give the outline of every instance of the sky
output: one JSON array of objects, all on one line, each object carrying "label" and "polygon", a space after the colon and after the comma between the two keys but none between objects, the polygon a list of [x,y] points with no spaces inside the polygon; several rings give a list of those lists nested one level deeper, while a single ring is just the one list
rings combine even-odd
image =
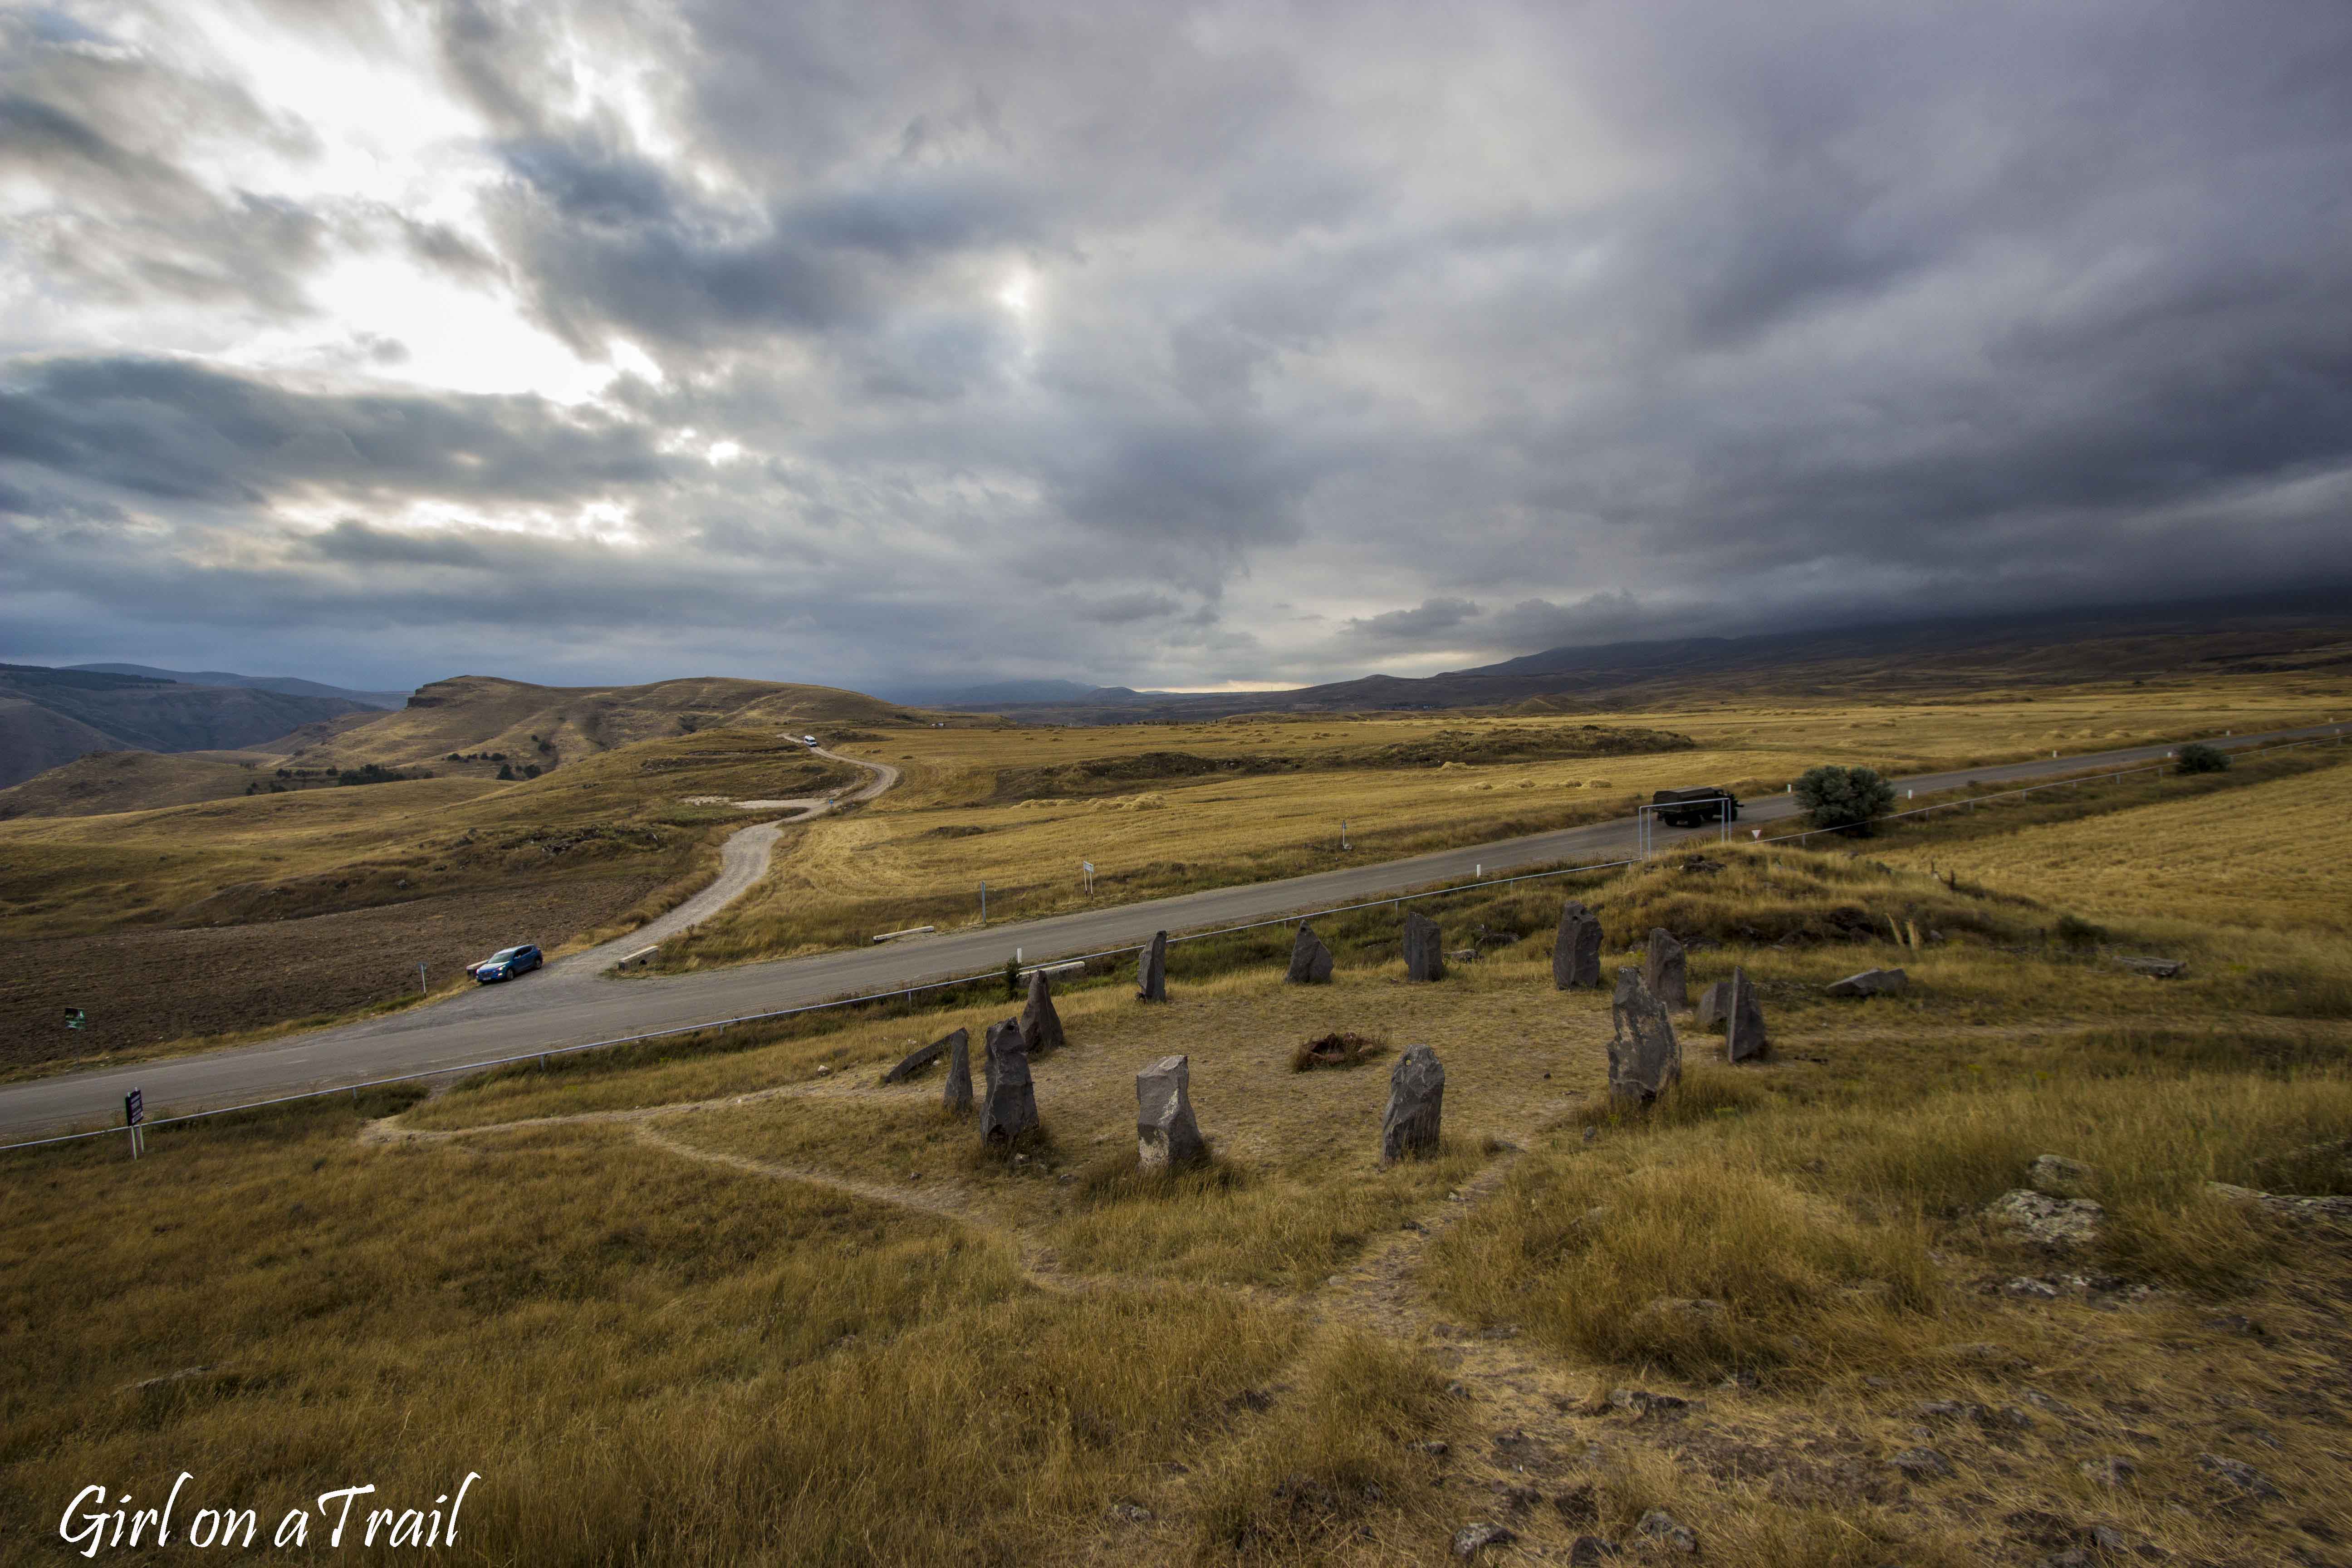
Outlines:
[{"label": "sky", "polygon": [[0,4],[0,660],[138,662],[400,688],[461,672],[585,685],[721,673],[887,689],[1034,678],[1202,689],[1433,672],[1565,645],[2266,590],[2352,578],[2352,11],[2342,0],[1693,4],[1231,5],[574,0]]}]

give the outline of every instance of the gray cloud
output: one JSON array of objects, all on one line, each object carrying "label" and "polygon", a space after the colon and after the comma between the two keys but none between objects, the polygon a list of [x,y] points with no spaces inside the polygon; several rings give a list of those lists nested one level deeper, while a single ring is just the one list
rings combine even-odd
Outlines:
[{"label": "gray cloud", "polygon": [[[0,520],[12,552],[0,610],[36,652],[223,665],[262,626],[292,655],[423,660],[613,679],[705,668],[884,683],[1056,674],[1142,686],[1406,671],[1572,642],[2277,586],[2341,576],[2352,449],[2352,210],[2335,193],[2352,153],[2352,15],[2333,0],[2282,0],[2261,14],[2132,4],[1885,8],[1811,0],[1753,14],[1699,3],[1275,10],[877,4],[851,14],[734,0],[533,5],[443,0],[425,52],[369,6],[263,8],[304,47],[365,61],[454,129],[365,188],[270,173],[323,167],[349,136],[266,55],[214,68],[117,41],[94,13],[43,11],[1,23],[0,162],[47,194],[0,229],[18,287],[0,389]],[[432,279],[615,375],[593,395],[436,384],[452,352],[415,331],[326,318],[336,268],[358,262]],[[469,384],[535,384],[492,362]]]}]

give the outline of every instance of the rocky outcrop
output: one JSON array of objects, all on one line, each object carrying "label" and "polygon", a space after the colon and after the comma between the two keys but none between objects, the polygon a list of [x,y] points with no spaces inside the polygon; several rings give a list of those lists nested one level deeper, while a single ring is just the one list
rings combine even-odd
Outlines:
[{"label": "rocky outcrop", "polygon": [[2027,1189],[2016,1189],[2003,1194],[1984,1211],[1995,1228],[2020,1241],[2054,1252],[2072,1251],[2096,1243],[2105,1212],[2100,1205],[2089,1200],[2054,1197]]},{"label": "rocky outcrop", "polygon": [[1762,1058],[1769,1051],[1769,1040],[1759,999],[1755,987],[1746,975],[1743,968],[1735,968],[1726,1003],[1726,1059],[1732,1064]]},{"label": "rocky outcrop", "polygon": [[1601,985],[1601,926],[1598,916],[1580,901],[1569,900],[1563,907],[1555,940],[1552,962],[1554,982],[1557,989],[1597,988]]},{"label": "rocky outcrop", "polygon": [[1206,1152],[1189,1098],[1189,1058],[1184,1055],[1161,1057],[1137,1076],[1139,1163],[1144,1170],[1165,1170],[1198,1160]]},{"label": "rocky outcrop", "polygon": [[1285,980],[1290,984],[1329,984],[1333,972],[1333,955],[1309,925],[1302,921],[1298,929]]},{"label": "rocky outcrop", "polygon": [[1444,960],[1442,946],[1442,932],[1437,923],[1416,911],[1407,911],[1403,920],[1402,945],[1407,982],[1425,983],[1442,980],[1444,973]]},{"label": "rocky outcrop", "polygon": [[1649,935],[1642,966],[1644,984],[1662,1005],[1671,1012],[1688,1010],[1685,949],[1669,931],[1654,927]]},{"label": "rocky outcrop", "polygon": [[1392,1069],[1390,1095],[1383,1117],[1381,1155],[1384,1163],[1405,1156],[1434,1153],[1439,1147],[1445,1070],[1430,1046],[1419,1044],[1409,1047]]},{"label": "rocky outcrop", "polygon": [[1681,1077],[1681,1051],[1666,1010],[1650,992],[1637,969],[1621,968],[1612,1003],[1615,1035],[1608,1048],[1610,1090],[1612,1097],[1646,1105]]},{"label": "rocky outcrop", "polygon": [[983,1143],[1010,1143],[1039,1125],[1026,1046],[1017,1021],[1009,1019],[990,1026],[985,1045],[985,1086],[980,1108],[980,1134]]},{"label": "rocky outcrop", "polygon": [[1138,973],[1138,999],[1149,1002],[1164,1002],[1168,1000],[1166,986],[1166,957],[1168,932],[1162,931],[1156,932],[1150,942],[1144,947],[1139,956]]},{"label": "rocky outcrop", "polygon": [[968,1050],[968,1031],[959,1029],[916,1050],[883,1075],[880,1082],[885,1085],[909,1080],[942,1058],[951,1047]]},{"label": "rocky outcrop", "polygon": [[1907,987],[1907,974],[1904,970],[1874,968],[1842,979],[1825,987],[1826,995],[1841,998],[1864,998],[1900,993]]},{"label": "rocky outcrop", "polygon": [[1043,972],[1033,972],[1030,978],[1025,1005],[1018,1026],[1028,1053],[1034,1058],[1060,1049],[1066,1042],[1063,1026],[1052,1000],[1050,981]]}]

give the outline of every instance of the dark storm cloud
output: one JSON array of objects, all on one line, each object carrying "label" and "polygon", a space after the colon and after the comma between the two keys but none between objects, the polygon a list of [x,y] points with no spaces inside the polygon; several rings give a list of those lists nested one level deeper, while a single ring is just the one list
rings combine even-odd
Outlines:
[{"label": "dark storm cloud", "polygon": [[656,482],[667,470],[646,429],[595,415],[572,415],[535,397],[374,395],[304,395],[177,360],[58,360],[35,364],[23,385],[0,389],[0,462],[105,485],[155,500],[248,505],[306,488],[404,500],[426,497],[542,501],[574,499]]},{"label": "dark storm cloud", "polygon": [[[297,162],[322,132],[231,73],[183,68],[55,12],[11,22],[0,79],[0,159],[58,195],[0,239],[37,291],[13,320],[65,321],[0,374],[0,458],[19,618],[70,599],[88,626],[234,615],[284,626],[349,626],[429,651],[497,626],[504,653],[570,666],[588,645],[765,672],[787,658],[846,680],[1068,675],[1144,686],[1344,676],[1575,642],[2273,586],[2341,576],[2352,483],[2351,10],[2333,0],[2262,5],[1704,4],[1253,8],[881,4],[847,11],[733,1],[426,5],[430,56],[372,9],[272,3],[260,14],[412,74],[474,116],[465,144],[364,192],[259,188],[223,145]],[[290,332],[348,257],[395,258],[534,321],[591,363],[655,363],[584,402],[298,381],[273,355],[122,358],[121,330],[73,313],[179,300],[186,321]],[[335,364],[425,376],[400,334],[352,329]],[[408,520],[421,502],[471,509],[426,529]]]}]

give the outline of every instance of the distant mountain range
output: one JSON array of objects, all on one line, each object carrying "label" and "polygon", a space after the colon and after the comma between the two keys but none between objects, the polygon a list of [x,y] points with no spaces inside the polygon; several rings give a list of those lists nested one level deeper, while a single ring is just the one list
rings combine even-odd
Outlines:
[{"label": "distant mountain range", "polygon": [[222,671],[180,671],[125,663],[99,663],[65,667],[72,670],[121,675],[200,687],[228,687],[271,691],[286,695],[336,699],[371,708],[397,710],[404,706],[411,693],[406,690],[367,690],[346,689],[292,677],[257,677]]},{"label": "distant mountain range", "polygon": [[1734,637],[1692,637],[1558,647],[1481,667],[1412,679],[1382,675],[1286,690],[1190,695],[1104,687],[1044,700],[957,694],[933,705],[957,709],[990,708],[1027,721],[1077,723],[1192,721],[1245,712],[1326,712],[1472,709],[1534,712],[1631,707],[1656,701],[1761,694],[1916,694],[2176,675],[2352,666],[2352,596],[2335,588],[2290,595],[1904,622]]},{"label": "distant mountain range", "polygon": [[156,676],[0,664],[0,787],[9,786],[89,752],[135,750],[165,752],[241,749],[287,734],[300,726],[373,710],[373,706],[343,697],[295,694],[246,686],[186,684]]}]

